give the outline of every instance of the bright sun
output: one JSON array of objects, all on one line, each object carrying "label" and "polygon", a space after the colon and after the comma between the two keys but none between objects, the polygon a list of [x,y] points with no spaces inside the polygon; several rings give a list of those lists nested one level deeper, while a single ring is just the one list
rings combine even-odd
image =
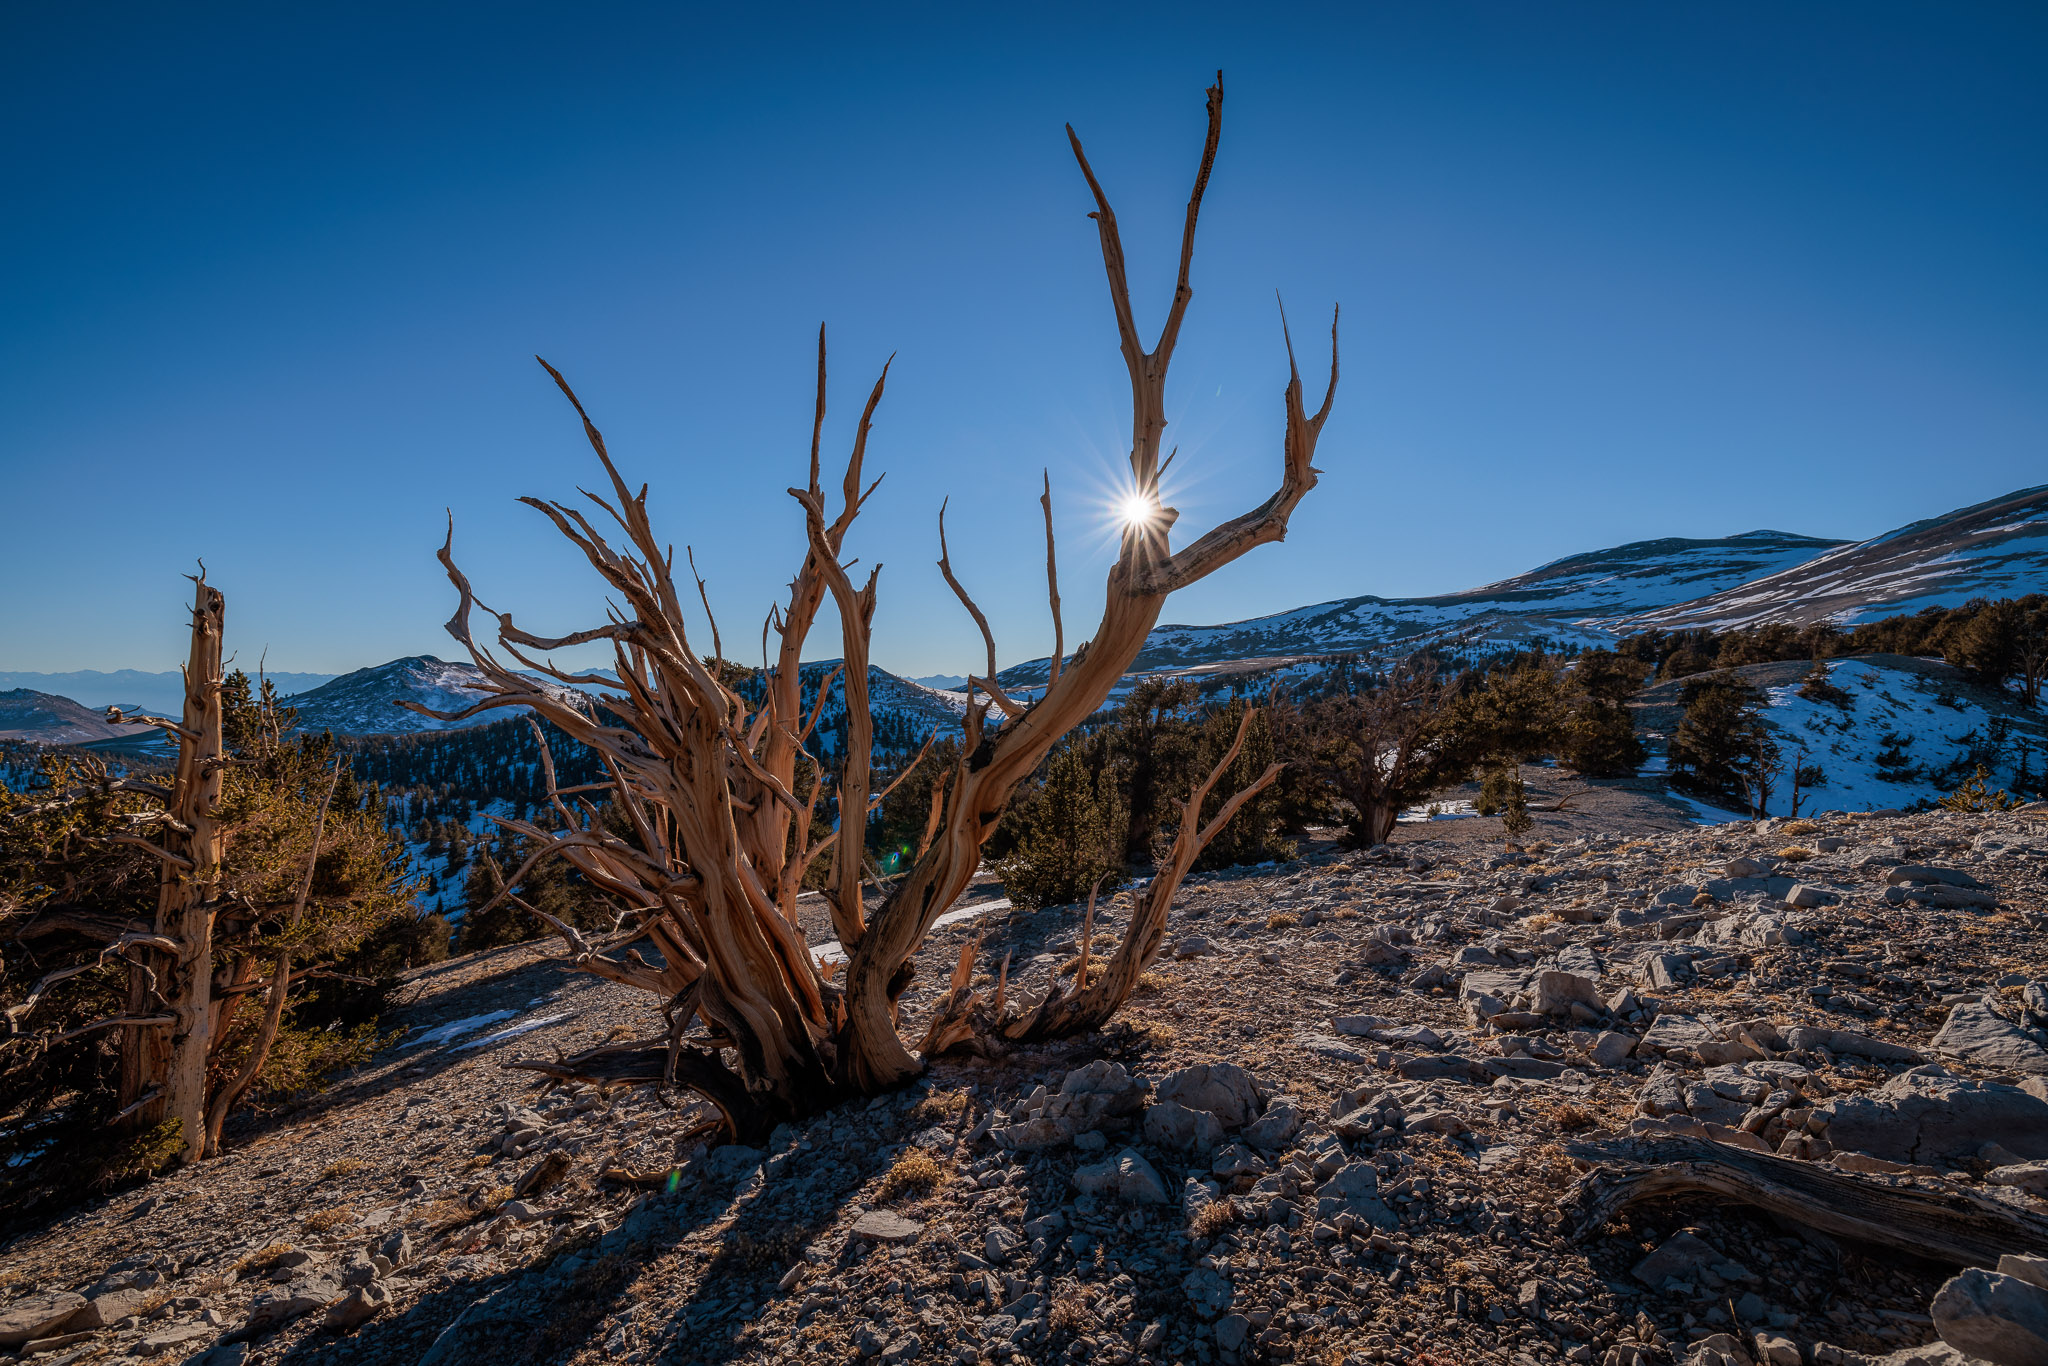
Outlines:
[{"label": "bright sun", "polygon": [[1134,490],[1123,497],[1118,507],[1119,519],[1125,527],[1140,528],[1150,525],[1155,519],[1155,505],[1153,500]]}]

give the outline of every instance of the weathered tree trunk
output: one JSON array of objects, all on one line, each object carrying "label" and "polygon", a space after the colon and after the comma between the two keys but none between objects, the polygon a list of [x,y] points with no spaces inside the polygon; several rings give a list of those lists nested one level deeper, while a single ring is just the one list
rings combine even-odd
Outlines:
[{"label": "weathered tree trunk", "polygon": [[138,1016],[161,1010],[173,1018],[168,1025],[125,1025],[120,1100],[135,1128],[150,1128],[169,1120],[178,1122],[186,1161],[202,1158],[206,1143],[206,1063],[210,1038],[213,916],[223,850],[223,833],[217,814],[225,762],[221,705],[224,597],[201,577],[196,582],[190,653],[185,671],[185,703],[176,737],[179,753],[172,798],[161,827],[162,869],[155,932],[178,947],[148,952],[131,978],[129,1012]]}]

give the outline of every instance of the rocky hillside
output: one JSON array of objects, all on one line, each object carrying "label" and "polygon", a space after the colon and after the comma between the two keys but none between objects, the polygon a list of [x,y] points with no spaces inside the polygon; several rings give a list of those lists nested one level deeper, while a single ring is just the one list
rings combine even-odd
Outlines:
[{"label": "rocky hillside", "polygon": [[[422,970],[406,995],[404,1038],[322,1098],[232,1131],[228,1156],[79,1210],[5,1248],[0,1341],[50,1360],[405,1363],[794,1362],[1406,1363],[1597,1363],[1601,1366],[2015,1362],[1923,1343],[2010,1341],[2048,1236],[2048,821],[2040,813],[1848,817],[1668,830],[1621,820],[1597,830],[1549,812],[1522,850],[1435,823],[1402,828],[1393,847],[1191,883],[1174,910],[1165,962],[1110,1032],[991,1061],[944,1060],[903,1094],[846,1104],[776,1131],[767,1148],[703,1147],[684,1137],[700,1115],[640,1091],[540,1090],[503,1063],[660,1027],[659,1005],[522,946]],[[1012,990],[1037,991],[1077,947],[1073,907],[1024,915],[994,901],[929,944],[904,1012],[914,1034],[966,935],[987,931],[986,956],[1013,951]],[[1113,938],[1129,906],[1119,899],[1099,924]]]}]

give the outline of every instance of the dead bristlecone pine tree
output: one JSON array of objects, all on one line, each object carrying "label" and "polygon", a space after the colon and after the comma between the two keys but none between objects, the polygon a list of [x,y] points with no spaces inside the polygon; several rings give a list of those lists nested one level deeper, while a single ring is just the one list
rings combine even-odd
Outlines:
[{"label": "dead bristlecone pine tree", "polygon": [[[527,1067],[558,1077],[671,1086],[710,1101],[733,1138],[753,1142],[779,1122],[907,1082],[923,1069],[897,1010],[925,934],[967,886],[1007,804],[1061,737],[1098,710],[1135,658],[1170,594],[1285,534],[1290,513],[1317,481],[1312,458],[1337,385],[1334,318],[1329,386],[1319,410],[1307,412],[1290,342],[1280,483],[1269,499],[1175,551],[1170,542],[1178,512],[1160,503],[1166,374],[1192,292],[1189,276],[1198,213],[1221,136],[1222,77],[1207,93],[1207,137],[1185,217],[1176,290],[1157,343],[1147,351],[1135,328],[1116,216],[1070,127],[1071,146],[1089,189],[1134,408],[1130,465],[1137,515],[1128,519],[1093,638],[1064,661],[1058,643],[1045,692],[1027,709],[1002,692],[989,625],[953,571],[939,514],[940,570],[982,632],[986,668],[970,678],[958,758],[939,781],[921,850],[870,916],[862,905],[863,848],[836,832],[814,839],[811,816],[828,781],[841,814],[874,810],[867,666],[879,568],[855,584],[841,560],[847,537],[875,484],[863,482],[866,446],[888,367],[866,400],[833,509],[820,478],[819,443],[825,410],[825,344],[820,330],[816,410],[807,484],[790,490],[808,529],[808,553],[769,623],[779,643],[750,702],[733,684],[745,675],[725,660],[714,621],[708,658],[689,639],[671,549],[650,521],[646,486],[632,490],[565,379],[547,367],[576,410],[610,485],[584,509],[527,497],[586,558],[618,603],[606,623],[548,638],[478,604],[447,543],[439,555],[461,599],[448,629],[475,659],[490,695],[448,721],[498,707],[527,706],[597,753],[609,772],[609,799],[633,835],[621,838],[588,801],[550,791],[561,829],[504,821],[535,844],[534,858],[563,857],[621,910],[619,930],[595,939],[555,922],[574,962],[603,978],[647,991],[663,1003],[669,1032]],[[946,1048],[989,1048],[1102,1023],[1122,1000],[1156,946],[1173,885],[1220,822],[1196,820],[1214,773],[1184,813],[1180,842],[1095,990],[1077,973],[1072,1002],[1040,1002],[1017,1015],[966,990],[967,962],[937,1017],[912,1032],[925,1056]],[[807,748],[818,718],[800,707],[798,661],[828,592],[841,622],[847,735],[836,775]],[[829,857],[824,896],[849,962],[838,972],[819,965],[798,925],[797,895],[808,867]],[[557,670],[547,653],[600,639],[613,645],[617,678]],[[1047,489],[1048,583],[1056,634],[1061,630]],[[479,610],[495,618],[495,642],[477,637],[471,621]],[[551,689],[521,669],[601,696]],[[863,821],[843,815],[838,830],[860,832]],[[651,942],[659,963],[629,947]],[[693,585],[710,618],[702,578]]]}]

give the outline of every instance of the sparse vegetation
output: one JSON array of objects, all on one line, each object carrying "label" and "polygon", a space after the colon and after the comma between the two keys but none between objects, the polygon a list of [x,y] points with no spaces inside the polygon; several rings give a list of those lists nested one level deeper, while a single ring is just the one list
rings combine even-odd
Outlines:
[{"label": "sparse vegetation", "polygon": [[876,1191],[876,1198],[884,1201],[893,1200],[910,1193],[923,1194],[935,1189],[945,1178],[945,1172],[928,1152],[919,1148],[913,1148],[898,1159],[884,1176]]},{"label": "sparse vegetation", "polygon": [[1235,1202],[1227,1199],[1218,1199],[1203,1205],[1196,1213],[1191,1223],[1190,1232],[1196,1239],[1209,1239],[1215,1237],[1235,1221]]}]

